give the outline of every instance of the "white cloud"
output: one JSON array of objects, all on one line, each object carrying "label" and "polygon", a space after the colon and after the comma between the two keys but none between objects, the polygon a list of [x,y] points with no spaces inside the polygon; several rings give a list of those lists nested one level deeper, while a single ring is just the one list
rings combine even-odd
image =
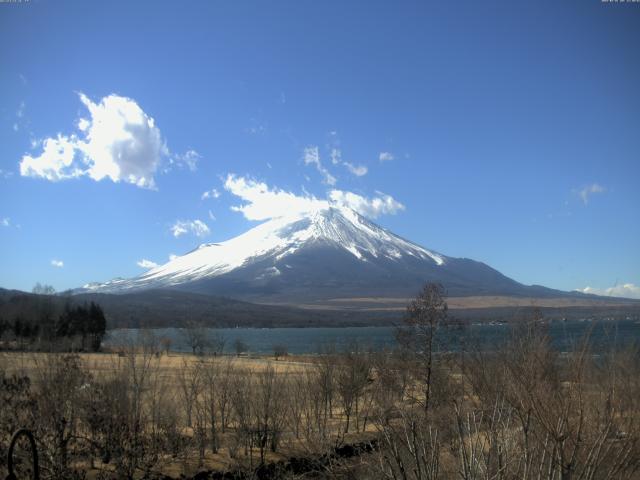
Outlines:
[{"label": "white cloud", "polygon": [[221,193],[215,188],[209,191],[205,191],[201,196],[201,199],[204,200],[210,198],[216,199],[220,197]]},{"label": "white cloud", "polygon": [[88,167],[87,174],[96,181],[109,177],[113,182],[123,181],[147,188],[154,188],[155,184],[153,176],[161,160],[162,155],[168,153],[163,143],[160,131],[155,125],[154,119],[148,116],[134,100],[116,95],[111,95],[102,99],[100,103],[93,103],[85,94],[80,94],[80,99],[89,111],[91,118],[78,123],[86,136],[84,141],[78,142],[78,148],[84,155],[84,161]]},{"label": "white cloud", "polygon": [[208,210],[208,215],[210,220],[215,221],[216,219],[216,218],[212,211],[210,210]]},{"label": "white cloud", "polygon": [[577,289],[577,291],[584,293],[604,296],[621,297],[627,298],[640,299],[640,286],[637,286],[631,283],[626,283],[628,284],[617,285],[613,287],[602,289],[590,287],[586,287],[582,289]]},{"label": "white cloud", "polygon": [[75,136],[67,137],[59,134],[57,138],[46,138],[43,142],[43,153],[38,157],[32,157],[28,155],[23,156],[20,166],[20,172],[22,176],[42,177],[50,181],[57,181],[80,176],[86,174],[74,160],[76,155],[76,148],[77,139]]},{"label": "white cloud", "polygon": [[146,259],[142,259],[135,263],[140,267],[146,269],[150,269],[158,267],[158,264],[152,261]]},{"label": "white cloud", "polygon": [[246,202],[242,205],[230,207],[232,210],[242,213],[248,220],[267,220],[273,218],[307,213],[333,206],[350,208],[367,217],[376,218],[385,214],[395,214],[406,207],[389,195],[378,192],[376,196],[372,198],[365,197],[351,192],[339,190],[331,190],[327,199],[320,199],[310,194],[305,191],[304,195],[299,195],[276,188],[271,188],[266,184],[252,179],[229,174],[225,182],[225,189]]},{"label": "white cloud", "polygon": [[43,151],[40,156],[34,157],[25,153],[20,162],[20,173],[24,176],[41,177],[51,181],[87,176],[96,181],[108,178],[115,182],[124,182],[133,184],[143,188],[155,188],[154,174],[157,170],[163,156],[167,156],[169,152],[162,139],[160,131],[155,125],[154,119],[147,115],[133,99],[113,94],[105,97],[98,103],[94,103],[85,94],[79,93],[80,99],[89,112],[89,118],[80,118],[77,123],[79,134],[64,135],[60,134],[55,138],[48,138],[43,141]]},{"label": "white cloud", "polygon": [[169,254],[169,260],[172,261],[176,259],[177,257],[178,259],[178,255],[173,254]]},{"label": "white cloud", "polygon": [[359,177],[362,176],[366,175],[368,173],[368,169],[366,166],[360,165],[355,165],[349,162],[345,162],[343,163],[351,173]]},{"label": "white cloud", "polygon": [[230,207],[233,211],[240,212],[249,220],[265,220],[290,214],[295,214],[327,207],[327,202],[311,196],[300,196],[276,188],[272,189],[264,183],[247,178],[228,174],[223,187],[229,192],[245,201],[244,205]]},{"label": "white cloud", "polygon": [[336,184],[336,179],[322,164],[320,159],[319,150],[318,146],[309,146],[305,148],[303,154],[303,158],[305,165],[314,165],[318,171],[323,177],[323,183],[327,184],[332,186]]},{"label": "white cloud", "polygon": [[584,205],[588,205],[589,199],[591,195],[600,193],[604,193],[606,190],[604,187],[596,183],[592,183],[594,184],[588,185],[577,191],[577,193],[583,201]]},{"label": "white cloud", "polygon": [[378,195],[372,198],[368,198],[351,192],[338,190],[332,190],[329,194],[330,201],[333,205],[351,208],[365,217],[374,218],[387,214],[395,214],[405,209],[405,206],[389,195],[377,191]]},{"label": "white cloud", "polygon": [[198,237],[202,237],[208,235],[210,231],[209,227],[202,221],[197,219],[195,220],[177,220],[171,228],[171,232],[176,238],[188,233],[190,233]]},{"label": "white cloud", "polygon": [[0,178],[4,178],[7,179],[13,176],[13,172],[0,169]]},{"label": "white cloud", "polygon": [[391,152],[380,152],[379,157],[379,161],[381,162],[390,161],[394,160],[395,157],[394,156]]},{"label": "white cloud", "polygon": [[51,265],[57,268],[61,268],[64,267],[64,263],[62,260],[52,259],[51,261]]}]

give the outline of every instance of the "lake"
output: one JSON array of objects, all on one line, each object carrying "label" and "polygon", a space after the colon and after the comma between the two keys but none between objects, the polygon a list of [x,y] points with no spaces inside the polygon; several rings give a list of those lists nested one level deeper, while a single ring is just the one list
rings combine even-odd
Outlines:
[{"label": "lake", "polygon": [[[343,350],[357,343],[365,348],[382,349],[386,347],[393,348],[396,344],[394,327],[362,327],[326,328],[231,328],[207,329],[213,334],[223,336],[226,343],[225,352],[233,353],[235,340],[240,340],[247,345],[249,353],[264,354],[272,353],[274,345],[284,345],[289,353],[296,354],[317,353],[332,348]],[[590,332],[590,342],[595,350],[612,347],[618,348],[640,342],[640,321],[631,319],[614,321],[594,321],[584,320],[550,322],[547,326],[552,345],[560,351],[566,351],[586,334]],[[473,324],[462,330],[455,330],[441,334],[441,343],[446,350],[454,351],[476,345],[486,349],[494,348],[507,338],[513,331],[512,326],[505,324]],[[109,331],[103,344],[110,347],[135,343],[140,339],[141,329],[118,329]],[[166,337],[171,339],[171,350],[178,352],[190,352],[184,331],[178,328],[153,329],[153,335],[157,338]]]}]

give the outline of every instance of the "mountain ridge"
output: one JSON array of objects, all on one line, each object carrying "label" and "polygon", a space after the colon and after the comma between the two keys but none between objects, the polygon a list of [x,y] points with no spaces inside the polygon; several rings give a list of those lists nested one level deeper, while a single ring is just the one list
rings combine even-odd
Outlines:
[{"label": "mountain ridge", "polygon": [[[108,328],[150,328],[183,327],[189,322],[211,327],[242,328],[381,326],[397,325],[401,321],[410,298],[342,299],[338,301],[324,301],[314,305],[272,305],[258,304],[222,297],[171,290],[146,290],[122,294],[88,293],[68,296],[64,293],[53,295],[41,295],[15,290],[0,289],[0,319],[10,323],[18,317],[36,319],[42,314],[42,305],[50,300],[49,309],[54,318],[62,313],[68,304],[81,305],[94,301],[104,309]],[[532,317],[537,310],[548,320],[597,318],[610,320],[619,319],[640,318],[640,300],[606,299],[587,294],[584,298],[562,300],[520,299],[508,298],[501,302],[485,297],[447,297],[451,315],[456,322],[519,321]]]},{"label": "mountain ridge", "polygon": [[338,298],[385,296],[389,297],[412,296],[426,282],[439,282],[453,296],[502,295],[520,297],[581,297],[582,293],[560,291],[541,286],[525,286],[485,264],[471,259],[450,257],[421,246],[395,234],[347,208],[329,207],[305,213],[271,219],[234,238],[221,242],[204,243],[187,253],[131,279],[116,279],[100,284],[88,284],[73,293],[122,293],[167,288],[195,293],[219,295],[260,303],[283,302],[292,304]]}]

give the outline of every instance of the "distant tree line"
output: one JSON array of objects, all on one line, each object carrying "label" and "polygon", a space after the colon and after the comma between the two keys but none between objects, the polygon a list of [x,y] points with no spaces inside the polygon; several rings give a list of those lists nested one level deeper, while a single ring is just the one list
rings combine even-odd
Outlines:
[{"label": "distant tree line", "polygon": [[60,299],[53,296],[54,291],[52,287],[38,284],[33,289],[34,295],[26,295],[12,298],[10,308],[3,309],[3,315],[0,315],[0,344],[5,347],[12,345],[12,339],[17,344],[18,348],[34,347],[38,349],[46,349],[51,348],[68,350],[95,351],[99,350],[106,331],[106,320],[104,312],[101,306],[95,302],[85,303],[81,305],[73,305],[69,299]]}]

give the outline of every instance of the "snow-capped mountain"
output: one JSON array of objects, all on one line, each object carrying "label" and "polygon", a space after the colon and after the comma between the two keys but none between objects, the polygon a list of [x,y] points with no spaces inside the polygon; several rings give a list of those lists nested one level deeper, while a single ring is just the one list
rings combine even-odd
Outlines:
[{"label": "snow-capped mountain", "polygon": [[192,251],[132,279],[117,279],[101,284],[90,284],[79,290],[85,292],[121,293],[145,289],[170,288],[195,292],[265,300],[320,299],[343,297],[413,295],[425,281],[438,281],[444,284],[451,295],[528,295],[530,288],[520,284],[482,263],[467,259],[448,257],[401,238],[349,209],[332,207],[305,214],[273,219],[225,242],[204,244]]}]

